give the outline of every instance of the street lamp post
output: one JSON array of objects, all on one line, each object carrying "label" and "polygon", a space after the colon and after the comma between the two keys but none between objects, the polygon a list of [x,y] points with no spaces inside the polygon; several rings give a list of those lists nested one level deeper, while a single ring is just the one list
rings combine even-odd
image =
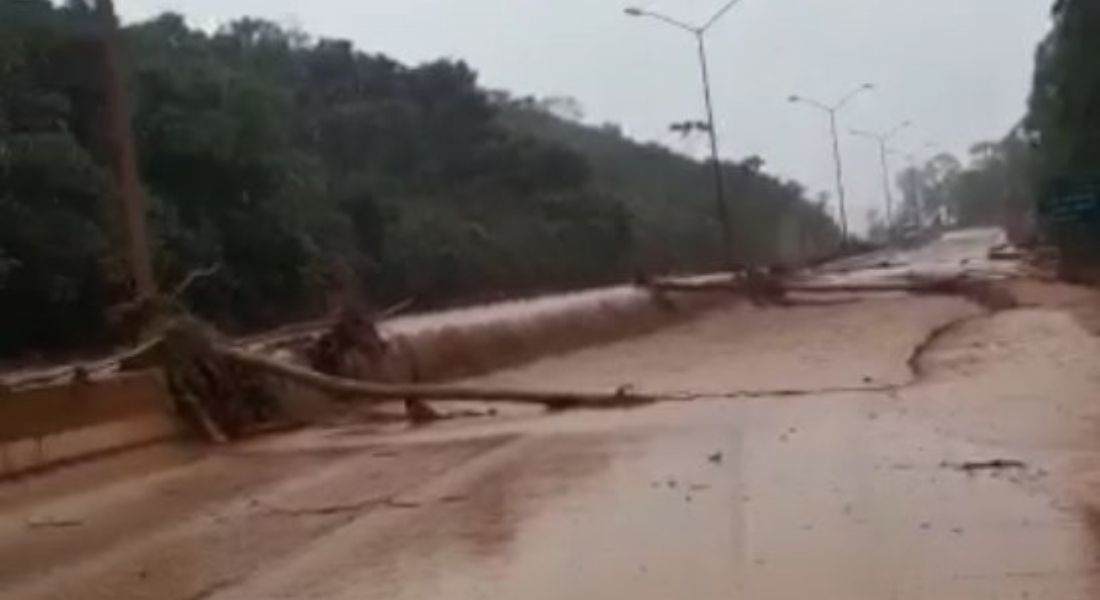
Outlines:
[{"label": "street lamp post", "polygon": [[888,236],[892,237],[893,221],[893,201],[890,183],[889,169],[887,159],[888,148],[887,143],[901,131],[911,125],[911,121],[907,120],[887,132],[872,132],[854,129],[850,130],[852,134],[875,141],[879,145],[881,166],[883,179],[886,214],[886,219]]},{"label": "street lamp post", "polygon": [[860,93],[874,89],[874,84],[867,83],[854,90],[835,103],[830,105],[812,99],[797,95],[790,96],[789,101],[793,103],[801,103],[824,112],[828,115],[833,147],[833,156],[835,169],[836,185],[842,233],[841,243],[846,245],[849,235],[849,227],[846,209],[846,197],[843,179],[843,171],[837,126],[837,113]]},{"label": "street lamp post", "polygon": [[730,0],[701,26],[692,25],[659,13],[636,7],[629,7],[624,10],[625,14],[635,17],[650,17],[692,34],[696,39],[702,78],[703,92],[707,121],[707,129],[709,136],[715,192],[716,210],[721,231],[722,257],[723,262],[728,269],[733,269],[732,248],[728,209],[725,201],[724,184],[721,169],[717,131],[715,123],[705,40],[706,33],[740,0]]}]

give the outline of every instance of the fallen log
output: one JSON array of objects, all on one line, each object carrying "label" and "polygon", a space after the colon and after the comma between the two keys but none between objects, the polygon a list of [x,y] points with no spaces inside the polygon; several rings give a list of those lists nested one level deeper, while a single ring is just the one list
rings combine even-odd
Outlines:
[{"label": "fallen log", "polygon": [[608,393],[565,391],[548,391],[453,385],[395,384],[361,381],[322,374],[314,370],[222,345],[214,345],[210,349],[220,357],[247,368],[309,387],[341,401],[364,399],[379,401],[389,401],[407,398],[436,402],[457,401],[494,401],[543,405],[549,409],[592,408],[624,408],[656,402],[659,397],[633,393],[627,386]]},{"label": "fallen log", "polygon": [[[884,293],[893,292],[916,293],[939,293],[950,294],[959,293],[963,282],[954,278],[923,281],[886,283],[839,284],[821,283],[817,284],[807,283],[785,283],[778,286],[784,293]],[[719,291],[749,294],[755,293],[758,287],[738,281],[681,282],[673,281],[659,281],[649,284],[656,290],[670,292],[697,292],[702,293]]]},{"label": "fallen log", "polygon": [[[393,356],[393,345],[382,336],[377,324],[379,317],[375,317],[359,302],[347,301],[330,327],[306,349],[305,354],[309,365],[314,371],[324,375],[385,383],[394,383],[394,373],[386,368],[387,359]],[[415,423],[424,423],[439,419],[440,415],[423,400],[415,398],[404,398],[408,418]],[[411,370],[396,376],[401,383],[415,382],[419,375],[414,363]],[[409,303],[405,303],[389,310],[380,317],[385,319],[387,313],[394,314]]]},{"label": "fallen log", "polygon": [[437,415],[418,414],[429,410],[425,402],[475,401],[535,404],[554,410],[581,408],[628,408],[656,402],[660,397],[635,393],[627,386],[608,392],[547,391],[469,386],[387,383],[347,378],[341,370],[331,374],[271,358],[236,346],[210,326],[186,314],[167,319],[158,339],[133,357],[135,363],[160,365],[180,416],[198,433],[214,443],[225,443],[269,423],[281,412],[281,402],[270,386],[270,378],[277,378],[302,385],[340,402],[367,401],[405,401],[413,421]]},{"label": "fallen log", "polygon": [[247,367],[222,357],[215,349],[225,343],[214,329],[195,319],[185,316],[174,318],[166,327],[158,343],[153,344],[141,360],[150,360],[162,367],[168,389],[175,400],[179,415],[197,431],[214,443],[223,443],[241,436],[254,425],[268,422],[278,413],[278,401],[259,376]]},{"label": "fallen log", "polygon": [[802,293],[883,293],[898,292],[922,294],[942,293],[949,294],[958,292],[958,282],[954,280],[944,280],[942,281],[885,283],[849,284],[799,284],[786,286],[787,291]]}]

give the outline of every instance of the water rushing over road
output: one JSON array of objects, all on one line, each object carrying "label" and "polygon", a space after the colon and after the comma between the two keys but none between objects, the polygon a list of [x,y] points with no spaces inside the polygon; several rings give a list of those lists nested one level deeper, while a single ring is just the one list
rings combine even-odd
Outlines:
[{"label": "water rushing over road", "polygon": [[[172,453],[86,466],[0,490],[0,598],[313,599],[505,598],[836,598],[857,599],[1092,598],[1097,596],[1098,525],[1090,504],[1097,495],[1100,343],[1064,312],[1032,307],[990,315],[962,299],[885,296],[840,304],[779,309],[727,308],[648,336],[555,357],[478,380],[539,387],[600,388],[628,383],[647,389],[695,391],[711,397],[620,412],[532,413],[454,421],[425,429],[381,428],[353,419],[210,453]],[[993,233],[970,232],[891,259],[898,268],[980,268]],[[803,394],[731,400],[722,395],[743,390],[800,390]],[[880,277],[867,269],[845,276]]]}]

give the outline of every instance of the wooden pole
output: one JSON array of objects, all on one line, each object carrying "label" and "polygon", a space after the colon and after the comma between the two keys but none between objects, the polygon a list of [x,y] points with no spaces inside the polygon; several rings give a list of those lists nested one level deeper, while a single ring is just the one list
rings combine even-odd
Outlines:
[{"label": "wooden pole", "polygon": [[107,148],[116,185],[116,196],[119,203],[126,246],[126,255],[136,299],[140,301],[156,298],[157,290],[149,247],[148,229],[134,146],[129,107],[121,73],[118,25],[112,0],[96,0],[96,8],[102,29],[102,76],[106,95],[105,118]]}]

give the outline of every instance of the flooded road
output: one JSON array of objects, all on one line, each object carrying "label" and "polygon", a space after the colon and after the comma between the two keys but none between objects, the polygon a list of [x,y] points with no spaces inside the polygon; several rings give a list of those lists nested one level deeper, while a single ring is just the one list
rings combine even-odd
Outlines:
[{"label": "flooded road", "polygon": [[[733,305],[651,335],[547,359],[477,380],[485,383],[587,389],[630,384],[642,389],[703,394],[703,398],[620,412],[512,413],[415,429],[346,421],[215,451],[163,451],[142,466],[99,463],[0,488],[0,598],[218,599],[299,598],[349,599],[494,598],[840,598],[857,599],[1094,598],[1100,596],[1100,515],[1092,507],[1100,495],[1100,360],[1100,342],[1064,310],[1037,306],[991,314],[959,298],[882,296],[833,305],[767,309]],[[971,232],[890,260],[904,268],[980,268],[992,234]],[[747,389],[765,394],[751,399],[731,397]],[[865,266],[850,276],[874,277]]]}]

